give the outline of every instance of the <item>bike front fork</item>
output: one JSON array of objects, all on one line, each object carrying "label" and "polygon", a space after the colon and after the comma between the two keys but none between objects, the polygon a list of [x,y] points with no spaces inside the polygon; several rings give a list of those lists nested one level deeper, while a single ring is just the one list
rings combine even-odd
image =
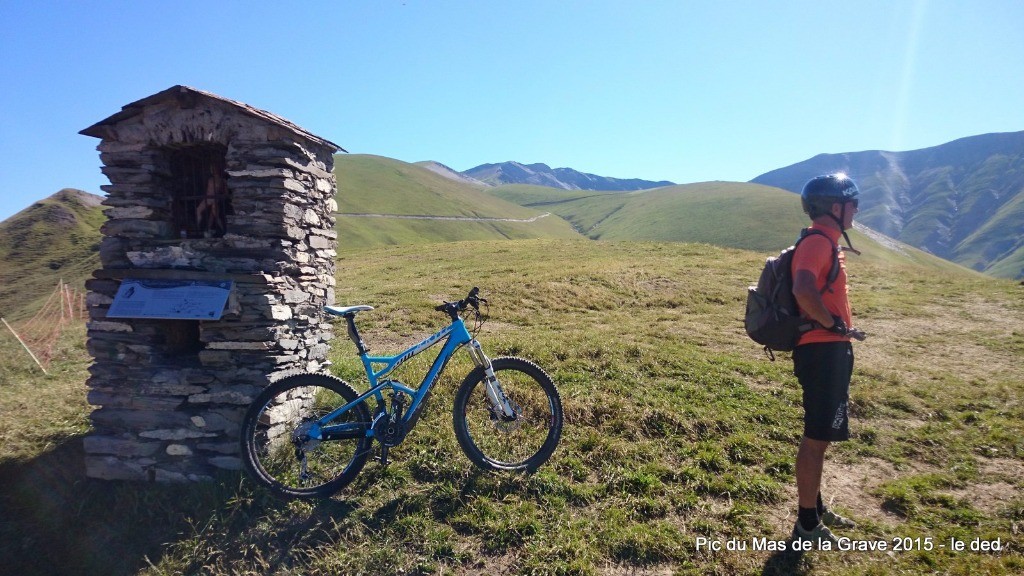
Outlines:
[{"label": "bike front fork", "polygon": [[485,392],[495,414],[501,416],[506,420],[512,420],[516,418],[516,413],[497,379],[490,360],[483,351],[479,342],[474,339],[468,343],[468,351],[475,364],[484,370],[485,374],[484,383]]}]

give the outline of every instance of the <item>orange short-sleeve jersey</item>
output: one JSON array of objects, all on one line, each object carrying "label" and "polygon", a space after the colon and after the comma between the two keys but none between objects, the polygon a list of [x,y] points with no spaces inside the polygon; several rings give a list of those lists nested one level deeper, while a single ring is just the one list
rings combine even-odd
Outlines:
[{"label": "orange short-sleeve jersey", "polygon": [[[817,234],[810,235],[800,242],[793,256],[792,263],[792,271],[795,278],[797,271],[804,270],[811,272],[816,277],[816,286],[819,292],[823,290],[832,266],[834,246],[837,245],[841,232],[824,226],[812,225],[812,229],[823,232],[827,238]],[[822,293],[822,302],[831,314],[841,317],[848,326],[852,326],[852,314],[848,296],[848,287],[845,257],[845,253],[839,251],[839,273],[829,289]],[[835,342],[850,341],[849,337],[842,336],[824,329],[816,329],[803,334],[798,341],[798,345],[821,342]]]}]

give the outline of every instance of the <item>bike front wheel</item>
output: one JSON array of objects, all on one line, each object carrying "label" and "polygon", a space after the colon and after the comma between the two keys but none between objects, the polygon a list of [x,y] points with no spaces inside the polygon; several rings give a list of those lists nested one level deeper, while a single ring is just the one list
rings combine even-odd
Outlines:
[{"label": "bike front wheel", "polygon": [[328,423],[318,432],[314,424],[320,418],[356,399],[358,395],[347,383],[334,377],[321,374],[301,374],[285,378],[269,386],[257,397],[249,408],[241,426],[241,451],[243,464],[250,476],[270,490],[275,496],[285,499],[327,497],[349,484],[366,464],[372,441],[366,434],[371,426],[369,411],[363,402]]},{"label": "bike front wheel", "polygon": [[550,377],[537,365],[524,359],[504,357],[491,360],[496,379],[495,386],[499,396],[503,394],[515,414],[510,418],[493,400],[493,395],[488,394],[486,373],[482,367],[475,368],[461,384],[454,401],[453,422],[456,437],[465,454],[475,465],[488,470],[534,471],[548,460],[559,442],[563,423],[561,401],[557,390]]}]

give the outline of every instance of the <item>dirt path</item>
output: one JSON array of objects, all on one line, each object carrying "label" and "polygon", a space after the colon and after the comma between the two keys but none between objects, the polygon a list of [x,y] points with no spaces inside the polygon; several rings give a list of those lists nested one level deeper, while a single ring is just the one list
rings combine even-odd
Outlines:
[{"label": "dirt path", "polygon": [[531,223],[545,217],[550,216],[550,213],[546,213],[527,219],[501,218],[475,217],[451,216],[413,215],[381,214],[365,213],[334,213],[338,216],[376,218],[388,218],[405,219],[428,220],[462,221],[485,222],[506,222]]}]

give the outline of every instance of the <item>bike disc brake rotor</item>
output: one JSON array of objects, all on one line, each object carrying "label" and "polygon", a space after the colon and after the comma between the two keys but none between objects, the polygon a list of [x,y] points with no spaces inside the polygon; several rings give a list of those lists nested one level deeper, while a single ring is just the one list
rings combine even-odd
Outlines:
[{"label": "bike disc brake rotor", "polygon": [[507,434],[515,431],[522,427],[522,410],[521,406],[511,400],[507,400],[515,415],[512,419],[504,416],[500,408],[491,408],[491,419],[496,429]]}]

